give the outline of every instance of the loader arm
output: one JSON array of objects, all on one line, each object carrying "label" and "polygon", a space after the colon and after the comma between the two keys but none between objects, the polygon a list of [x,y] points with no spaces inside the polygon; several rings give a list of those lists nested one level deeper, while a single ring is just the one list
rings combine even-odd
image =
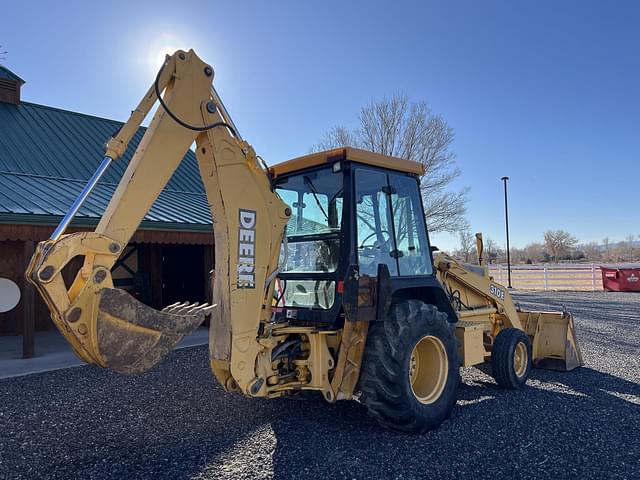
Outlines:
[{"label": "loader arm", "polygon": [[[445,288],[460,320],[459,324],[460,336],[464,338],[463,329],[473,330],[477,325],[484,333],[484,345],[475,345],[479,349],[487,349],[486,354],[490,355],[493,342],[500,332],[507,327],[524,331],[531,340],[533,366],[557,370],[571,370],[584,364],[577,339],[572,315],[568,312],[537,312],[525,311],[517,308],[508,289],[491,278],[482,257],[483,247],[481,234],[477,234],[477,250],[479,254],[480,265],[471,265],[463,263],[443,253],[434,254],[434,265],[439,279]],[[482,361],[482,354],[478,359]]]},{"label": "loader arm", "polygon": [[[126,373],[141,373],[160,361],[180,339],[201,324],[206,314],[211,313],[210,350],[212,369],[224,386],[255,395],[264,385],[259,354],[263,348],[258,339],[259,324],[271,317],[271,302],[281,243],[290,210],[273,191],[270,179],[251,146],[240,138],[212,86],[213,69],[192,52],[178,51],[167,58],[154,83],[119,132],[107,143],[105,157],[99,169],[49,240],[39,243],[27,271],[27,279],[35,285],[50,309],[54,322],[79,356],[85,361]],[[175,305],[161,312],[149,308],[122,291],[114,288],[110,270],[194,141],[200,172],[211,209],[215,246],[215,267],[212,306]],[[157,101],[161,103],[128,166],[95,231],[64,235],[64,230],[108,165],[123,155],[132,137]],[[70,287],[66,287],[60,272],[75,256],[84,256],[84,263]]]}]

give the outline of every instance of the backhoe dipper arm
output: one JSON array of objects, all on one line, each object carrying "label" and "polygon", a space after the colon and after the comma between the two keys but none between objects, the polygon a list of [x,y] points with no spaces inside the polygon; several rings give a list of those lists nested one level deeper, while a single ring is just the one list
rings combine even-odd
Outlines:
[{"label": "backhoe dipper arm", "polygon": [[[271,317],[271,301],[281,242],[290,211],[272,190],[270,180],[251,146],[238,137],[212,86],[213,70],[192,52],[178,51],[167,59],[153,85],[116,136],[107,143],[105,157],[99,169],[49,240],[39,243],[27,271],[27,279],[33,283],[48,305],[55,323],[78,355],[86,361],[127,373],[139,373],[147,370],[161,360],[181,338],[202,323],[206,312],[212,314],[210,350],[214,373],[225,386],[255,395],[264,387],[266,367],[260,361],[259,324]],[[160,312],[143,305],[125,292],[114,288],[110,270],[194,141],[201,175],[213,217],[215,245],[214,307],[175,305]],[[132,137],[157,100],[163,105],[156,112],[129,164],[95,231],[63,235],[64,230],[109,163],[123,155]],[[84,264],[68,290],[62,278],[62,270],[75,256],[84,256]]]}]

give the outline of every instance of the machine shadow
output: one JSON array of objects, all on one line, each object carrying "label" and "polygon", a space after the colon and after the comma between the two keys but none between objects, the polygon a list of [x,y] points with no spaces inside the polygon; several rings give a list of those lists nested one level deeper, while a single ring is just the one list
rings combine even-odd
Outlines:
[{"label": "machine shadow", "polygon": [[[583,366],[570,372],[563,372],[533,368],[524,390],[535,389],[551,392],[556,392],[560,391],[567,395],[584,396],[596,401],[600,400],[609,402],[619,400],[629,404],[634,403],[623,399],[624,396],[639,397],[636,401],[640,403],[640,384],[628,381],[622,378]],[[491,376],[491,364],[480,364],[472,368],[484,374],[484,379],[475,379],[470,382],[462,384],[459,393],[459,400],[477,400],[479,395],[486,395],[492,392],[497,395],[501,392],[510,393],[497,385]]]},{"label": "machine shadow", "polygon": [[[524,390],[510,391],[498,387],[492,379],[461,383],[457,404],[451,417],[439,429],[420,436],[405,435],[384,430],[366,414],[365,408],[354,401],[328,405],[320,399],[287,404],[287,416],[279,415],[271,420],[271,426],[276,437],[276,446],[273,456],[273,469],[276,478],[319,478],[325,476],[356,478],[391,478],[401,475],[422,477],[428,471],[435,473],[441,468],[440,476],[454,478],[457,470],[450,468],[451,450],[464,438],[464,450],[482,452],[477,461],[480,469],[487,463],[503,466],[503,474],[509,475],[512,467],[505,459],[504,452],[491,447],[492,443],[500,443],[513,435],[514,446],[530,447],[535,444],[541,458],[550,458],[549,469],[554,470],[554,459],[560,466],[567,444],[559,444],[558,435],[564,440],[583,438],[585,429],[599,429],[612,415],[618,418],[617,426],[606,425],[607,430],[620,432],[619,440],[629,436],[625,419],[638,425],[640,416],[640,385],[590,368],[581,368],[570,372],[534,371]],[[572,444],[571,448],[577,452],[583,451],[585,465],[608,457],[601,450],[595,457],[589,445]],[[374,468],[370,465],[371,459],[380,449],[384,450],[384,457],[394,460],[382,462]],[[614,454],[621,445],[613,441],[600,447]],[[592,412],[608,412],[603,418],[594,419]],[[519,459],[523,467],[530,460]],[[309,442],[314,448],[304,448]]]},{"label": "machine shadow", "polygon": [[[535,453],[516,460],[523,469],[534,459],[549,458],[545,466],[551,472],[560,464],[567,440],[584,438],[584,432],[604,429],[612,440],[599,444],[599,455],[594,455],[589,442],[573,442],[572,450],[583,457],[580,468],[596,468],[595,462],[617,455],[625,442],[631,442],[630,433],[640,428],[640,385],[585,367],[569,373],[534,370],[528,385],[521,391],[500,390],[489,376],[465,374],[453,415],[440,428],[424,435],[404,435],[382,429],[358,402],[326,403],[316,391],[278,400],[249,399],[222,391],[207,369],[207,349],[199,348],[174,353],[170,361],[146,374],[135,377],[122,376],[94,368],[84,367],[0,383],[1,413],[13,399],[27,398],[19,416],[4,412],[0,422],[3,431],[18,432],[3,442],[3,469],[9,479],[31,470],[35,477],[60,478],[77,478],[270,478],[366,478],[423,477],[427,470],[433,476],[453,478],[459,470],[451,466],[451,452],[464,443],[464,452],[482,452],[465,459],[465,465],[482,469],[488,464],[497,465],[505,476],[510,473],[515,461],[504,454],[505,438],[518,448],[537,449]],[[38,419],[26,429],[24,418]]]},{"label": "machine shadow", "polygon": [[[329,405],[318,392],[305,392],[292,397],[273,400],[247,399],[215,389],[208,395],[224,409],[224,418],[213,419],[215,412],[206,412],[201,427],[173,433],[172,455],[179,460],[170,472],[155,471],[158,478],[275,478],[365,478],[422,477],[427,470],[452,479],[456,472],[450,465],[450,451],[463,438],[466,450],[483,452],[477,468],[488,462],[502,466],[505,476],[512,467],[505,460],[503,452],[490,446],[512,436],[518,437],[514,444],[522,447],[535,445],[540,449],[536,458],[548,458],[547,467],[553,471],[555,461],[560,464],[565,445],[559,445],[556,436],[562,431],[562,438],[581,438],[585,428],[598,428],[605,419],[594,419],[590,412],[606,411],[618,417],[620,432],[627,432],[625,423],[640,415],[640,407],[633,401],[640,401],[640,385],[590,368],[583,368],[567,373],[534,369],[526,388],[518,391],[508,391],[497,386],[491,378],[467,379],[461,385],[456,406],[450,419],[438,429],[423,435],[407,435],[384,430],[368,415],[364,406],[357,402],[340,402]],[[146,475],[164,461],[168,438],[150,445],[145,454],[137,459],[136,471]],[[198,412],[185,413],[173,408],[170,413],[178,415],[177,422],[194,425],[190,417]],[[588,445],[572,445],[586,456],[593,452]],[[612,442],[601,447],[613,451],[621,446]],[[379,462],[375,460],[382,449],[387,460]],[[529,460],[518,459],[524,468]],[[200,453],[189,457],[189,451]],[[532,405],[537,413],[532,415]]]}]

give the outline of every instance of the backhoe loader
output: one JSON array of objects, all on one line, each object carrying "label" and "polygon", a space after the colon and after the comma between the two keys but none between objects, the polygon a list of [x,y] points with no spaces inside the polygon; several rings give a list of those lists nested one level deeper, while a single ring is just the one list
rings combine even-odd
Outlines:
[{"label": "backhoe loader", "polygon": [[[406,432],[423,432],[437,427],[448,417],[456,401],[460,367],[491,362],[496,382],[509,389],[523,386],[533,366],[570,370],[582,363],[570,313],[524,312],[516,309],[507,290],[489,277],[485,265],[467,266],[431,249],[420,192],[423,164],[348,147],[308,155],[268,167],[241,136],[213,86],[214,70],[192,51],[178,51],[167,58],[149,90],[118,133],[106,143],[103,162],[48,240],[39,243],[26,274],[46,303],[57,327],[83,361],[126,374],[141,374],[160,362],[182,337],[191,333],[210,315],[209,367],[224,389],[251,397],[275,398],[306,390],[320,391],[328,402],[357,398],[384,427]],[[179,303],[155,311],[113,285],[111,269],[188,149],[194,144],[199,168],[211,210],[215,248],[212,303],[203,305]],[[110,163],[122,156],[132,137],[156,102],[160,104],[94,232],[63,233]],[[60,273],[72,259],[81,255],[85,262],[69,288]]]}]

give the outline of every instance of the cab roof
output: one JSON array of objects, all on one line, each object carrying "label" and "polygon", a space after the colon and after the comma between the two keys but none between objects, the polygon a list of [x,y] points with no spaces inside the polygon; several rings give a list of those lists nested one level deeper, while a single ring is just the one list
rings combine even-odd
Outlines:
[{"label": "cab roof", "polygon": [[423,175],[425,171],[424,165],[420,163],[399,158],[380,154],[352,147],[341,147],[335,149],[314,153],[282,162],[270,167],[270,172],[274,178],[315,166],[327,165],[337,161],[343,160],[352,161],[360,163],[418,175]]}]

